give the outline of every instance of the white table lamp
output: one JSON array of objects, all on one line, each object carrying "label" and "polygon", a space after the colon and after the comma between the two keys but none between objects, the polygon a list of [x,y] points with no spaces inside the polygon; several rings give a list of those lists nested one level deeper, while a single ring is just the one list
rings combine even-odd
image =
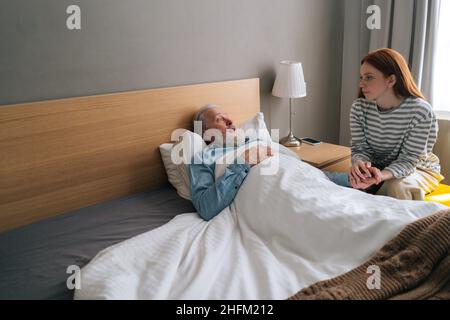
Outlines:
[{"label": "white table lamp", "polygon": [[292,98],[306,97],[306,84],[304,80],[302,65],[300,62],[288,61],[281,61],[276,77],[272,92],[272,95],[282,98],[289,98],[290,129],[288,136],[280,140],[280,143],[288,147],[299,147],[301,144],[301,140],[295,137],[292,131]]}]

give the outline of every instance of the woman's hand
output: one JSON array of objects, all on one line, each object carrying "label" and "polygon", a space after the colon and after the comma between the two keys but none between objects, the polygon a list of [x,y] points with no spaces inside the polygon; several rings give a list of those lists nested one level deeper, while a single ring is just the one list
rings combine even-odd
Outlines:
[{"label": "woman's hand", "polygon": [[384,180],[382,173],[378,168],[372,166],[370,162],[366,162],[359,160],[357,160],[354,165],[351,169],[349,176],[349,181],[353,188],[358,189],[366,189],[374,184],[379,184]]},{"label": "woman's hand", "polygon": [[357,160],[352,167],[350,172],[350,176],[358,183],[365,180],[366,178],[370,178],[373,176],[370,172],[369,168],[371,168],[371,163],[369,162],[365,162],[361,160]]},{"label": "woman's hand", "polygon": [[378,168],[374,167],[372,167],[370,163],[366,163],[366,166],[369,171],[374,179],[375,179],[375,184],[379,185],[378,184],[385,180],[383,177],[383,173]]}]

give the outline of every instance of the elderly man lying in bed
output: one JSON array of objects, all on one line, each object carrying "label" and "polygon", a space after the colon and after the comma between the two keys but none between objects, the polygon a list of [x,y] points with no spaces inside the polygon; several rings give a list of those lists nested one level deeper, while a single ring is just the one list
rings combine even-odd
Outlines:
[{"label": "elderly man lying in bed", "polygon": [[[192,201],[200,216],[207,221],[213,218],[225,208],[231,204],[244,180],[252,167],[260,163],[273,155],[271,147],[263,143],[253,146],[249,146],[239,157],[235,158],[234,162],[228,165],[223,175],[215,180],[215,170],[216,160],[220,158],[225,154],[235,150],[239,145],[225,145],[225,141],[239,140],[234,137],[236,128],[231,118],[216,105],[209,104],[200,109],[194,117],[194,121],[200,121],[202,125],[202,135],[209,130],[217,133],[209,138],[205,135],[205,141],[210,144],[197,156],[202,159],[201,163],[196,163],[189,165],[190,189]],[[365,189],[377,183],[376,176],[376,172],[377,168],[368,168],[368,171],[373,173],[370,177],[363,181],[357,181],[350,179],[348,174],[344,173],[325,172],[329,179],[340,185],[360,189]],[[247,144],[252,140],[245,136],[244,143]],[[231,136],[231,140],[226,138]]]}]

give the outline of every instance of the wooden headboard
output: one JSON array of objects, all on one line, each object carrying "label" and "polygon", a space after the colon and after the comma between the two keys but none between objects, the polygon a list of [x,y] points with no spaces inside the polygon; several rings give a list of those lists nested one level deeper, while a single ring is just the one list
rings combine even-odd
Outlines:
[{"label": "wooden headboard", "polygon": [[181,128],[191,129],[192,116],[204,104],[211,103],[220,104],[238,124],[260,110],[259,89],[259,79],[239,80],[91,96],[0,106],[0,231],[7,230],[58,214],[138,192],[155,188],[165,184],[167,179],[160,156],[158,146],[162,143],[170,141],[170,135],[174,129]]}]

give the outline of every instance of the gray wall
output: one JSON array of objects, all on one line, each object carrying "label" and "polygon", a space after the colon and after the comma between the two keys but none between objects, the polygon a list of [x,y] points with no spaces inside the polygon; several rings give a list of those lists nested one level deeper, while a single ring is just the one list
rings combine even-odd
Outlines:
[{"label": "gray wall", "polygon": [[[0,0],[0,104],[6,104],[114,92],[254,77],[260,77],[262,108],[269,126],[282,128],[281,136],[288,132],[288,101],[270,96],[278,61],[285,59],[302,61],[309,95],[293,102],[295,108],[294,131],[298,136],[309,135],[333,142],[338,142],[339,126],[340,85],[342,51],[343,2],[334,0],[144,0],[71,0]],[[77,3],[81,8],[81,31],[66,30],[66,6]]]}]

